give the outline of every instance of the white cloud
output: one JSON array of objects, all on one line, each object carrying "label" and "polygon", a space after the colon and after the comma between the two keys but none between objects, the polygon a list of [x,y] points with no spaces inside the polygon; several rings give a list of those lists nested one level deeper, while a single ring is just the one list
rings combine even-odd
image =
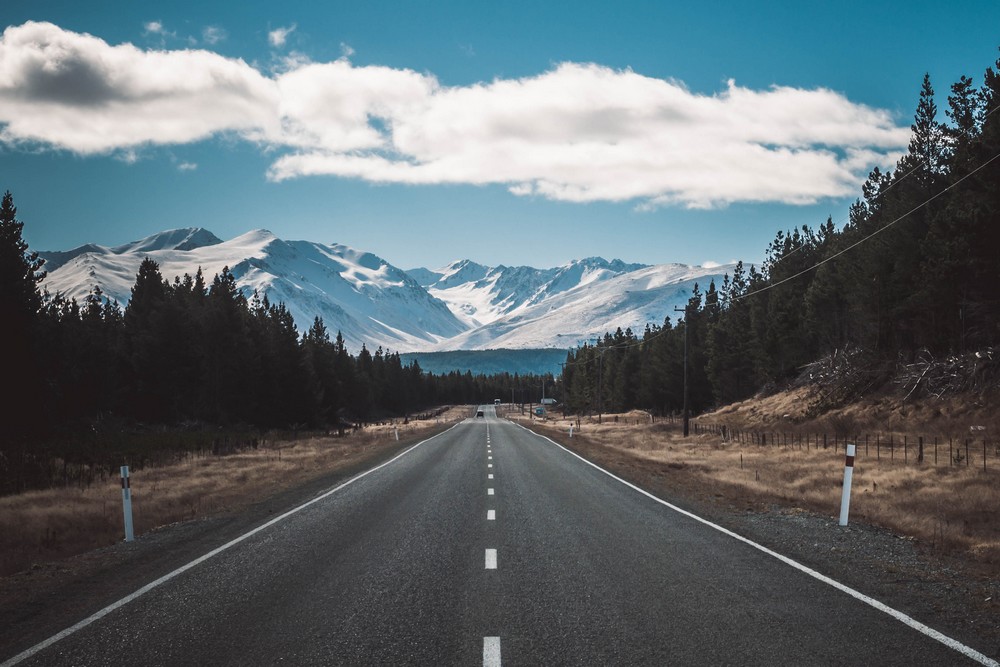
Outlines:
[{"label": "white cloud", "polygon": [[202,40],[209,45],[214,45],[226,39],[228,35],[226,31],[222,28],[217,26],[208,26],[202,29]]},{"label": "white cloud", "polygon": [[[676,205],[703,209],[739,201],[807,204],[824,197],[851,195],[871,165],[906,146],[909,129],[896,127],[889,113],[858,105],[827,89],[806,90],[778,87],[758,92],[730,83],[725,90],[710,96],[694,94],[679,83],[589,64],[565,63],[539,76],[445,89],[425,75],[409,74],[424,83],[407,89],[387,83],[387,72],[345,65],[325,83],[316,72],[297,71],[298,90],[333,91],[333,82],[370,95],[350,100],[358,107],[347,117],[319,113],[327,104],[317,92],[311,101],[282,87],[283,104],[293,97],[315,112],[298,111],[314,136],[342,135],[350,127],[352,136],[367,138],[336,148],[330,143],[296,142],[301,151],[278,158],[269,173],[274,180],[325,174],[382,182],[506,184],[512,193],[574,202],[638,200],[647,206]],[[384,130],[365,118],[375,117]]]},{"label": "white cloud", "polygon": [[181,171],[195,171],[198,167],[197,163],[187,162],[182,162],[177,164],[177,169]]},{"label": "white cloud", "polygon": [[144,24],[144,29],[146,33],[153,34],[164,34],[164,29],[163,24],[159,21],[150,21]]},{"label": "white cloud", "polygon": [[285,27],[280,27],[273,30],[268,33],[268,39],[270,44],[274,47],[279,48],[284,46],[289,35],[296,30],[296,24],[292,24],[291,26]]},{"label": "white cloud", "polygon": [[204,50],[144,51],[131,45],[111,46],[96,37],[65,31],[49,23],[30,23],[6,29],[0,39],[0,140],[9,143],[38,142],[83,154],[105,153],[147,144],[181,144],[201,140],[225,131],[252,138],[275,133],[279,127],[277,85],[240,60],[228,59]]},{"label": "white cloud", "polygon": [[340,45],[340,49],[342,58],[349,58],[355,54],[355,49],[348,44],[341,42]]},{"label": "white cloud", "polygon": [[342,44],[342,59],[317,64],[300,55],[286,59],[280,71],[267,76],[242,61],[201,50],[143,51],[131,45],[112,46],[95,37],[66,31],[51,24],[31,23],[8,28],[0,39],[0,138],[5,143],[37,142],[85,154],[110,152],[146,144],[183,144],[226,132],[258,143],[277,154],[268,175],[274,181],[318,174],[379,182],[502,184],[517,196],[533,196],[573,202],[634,201],[641,209],[673,204],[693,208],[722,206],[735,202],[811,203],[825,197],[851,195],[873,165],[891,164],[908,143],[909,127],[898,127],[888,112],[857,104],[830,90],[781,87],[755,91],[732,82],[712,96],[691,92],[680,82],[590,64],[564,63],[538,76],[453,87],[442,86],[433,75],[397,68],[352,65],[347,58],[354,51]]}]

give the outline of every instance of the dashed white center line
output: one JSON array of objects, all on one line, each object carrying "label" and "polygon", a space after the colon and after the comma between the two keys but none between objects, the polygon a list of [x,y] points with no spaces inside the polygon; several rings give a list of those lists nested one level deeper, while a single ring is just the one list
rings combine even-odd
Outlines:
[{"label": "dashed white center line", "polygon": [[500,637],[484,637],[483,650],[483,667],[501,667],[501,660]]},{"label": "dashed white center line", "polygon": [[492,455],[488,456],[488,460],[492,460],[492,456],[490,456]]},{"label": "dashed white center line", "polygon": [[487,493],[488,491],[488,495],[495,495],[494,490],[494,488],[488,488]]},{"label": "dashed white center line", "polygon": [[485,569],[492,570],[497,569],[497,549],[485,549]]},{"label": "dashed white center line", "polygon": [[489,521],[495,520],[495,510],[491,509],[488,512],[487,516],[487,520],[491,520]]},{"label": "dashed white center line", "polygon": [[492,468],[493,466],[493,465],[491,462],[489,465],[488,463],[488,468]]},{"label": "dashed white center line", "polygon": [[494,477],[493,473],[489,473],[488,475],[488,479],[494,479]]}]

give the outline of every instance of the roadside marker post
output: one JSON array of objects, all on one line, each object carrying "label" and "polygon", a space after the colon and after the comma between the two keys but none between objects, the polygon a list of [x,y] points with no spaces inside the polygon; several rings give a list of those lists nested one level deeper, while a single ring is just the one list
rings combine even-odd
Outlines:
[{"label": "roadside marker post", "polygon": [[840,526],[847,526],[849,510],[853,471],[856,448],[855,444],[848,444],[847,448],[841,505],[839,523]]},{"label": "roadside marker post", "polygon": [[125,538],[126,542],[134,541],[134,536],[132,512],[132,504],[129,471],[129,466],[121,466],[121,477]]},{"label": "roadside marker post", "polygon": [[570,424],[569,433],[569,437],[572,438],[573,436],[573,431],[574,425],[572,424]]}]

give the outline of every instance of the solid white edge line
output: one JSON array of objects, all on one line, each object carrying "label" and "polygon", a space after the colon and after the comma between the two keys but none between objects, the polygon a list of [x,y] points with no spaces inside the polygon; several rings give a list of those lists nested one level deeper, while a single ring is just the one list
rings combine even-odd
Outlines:
[{"label": "solid white edge line", "polygon": [[485,551],[485,569],[493,570],[497,569],[497,549],[493,548],[487,548]]},{"label": "solid white edge line", "polygon": [[519,424],[511,422],[535,436],[548,441],[568,453],[610,477],[672,510],[712,528],[752,547],[890,616],[910,627],[979,663],[991,667],[1000,667],[997,661],[887,605],[773,550],[688,511],[674,505],[617,476],[574,452],[548,437],[535,432]]},{"label": "solid white edge line", "polygon": [[216,548],[144,586],[127,596],[107,606],[68,628],[3,662],[0,667],[11,667],[95,622],[119,608],[131,602],[159,586],[281,521],[318,502],[376,471],[387,466],[411,452],[418,447],[452,430],[460,424],[456,424],[444,431],[415,444],[389,460],[357,475],[324,493],[278,516],[221,546]]},{"label": "solid white edge line", "polygon": [[483,667],[501,667],[501,656],[500,637],[484,637],[483,646]]}]

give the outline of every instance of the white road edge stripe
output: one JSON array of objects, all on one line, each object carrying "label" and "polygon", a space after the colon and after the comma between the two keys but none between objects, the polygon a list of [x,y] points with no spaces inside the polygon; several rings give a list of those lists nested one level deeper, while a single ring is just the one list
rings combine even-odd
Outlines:
[{"label": "white road edge stripe", "polygon": [[501,667],[501,658],[500,637],[484,637],[483,648],[483,667]]},{"label": "white road edge stripe", "polygon": [[756,549],[892,617],[906,625],[981,664],[990,667],[1000,667],[997,661],[950,637],[885,604],[781,554],[699,516],[665,501],[604,469],[549,438],[519,424],[514,424],[524,430],[555,445],[580,460],[614,479],[670,509],[723,533]]},{"label": "white road edge stripe", "polygon": [[119,608],[131,602],[172,579],[287,518],[312,505],[330,496],[351,484],[391,464],[426,443],[456,428],[460,424],[456,424],[451,427],[414,445],[392,458],[375,467],[363,472],[322,494],[282,514],[215,549],[140,588],[131,594],[109,605],[70,627],[1,663],[0,667],[11,667],[95,622]]},{"label": "white road edge stripe", "polygon": [[491,508],[488,512],[487,516],[487,520],[495,520],[495,510]]},{"label": "white road edge stripe", "polygon": [[485,549],[485,569],[493,570],[497,569],[497,549]]}]

